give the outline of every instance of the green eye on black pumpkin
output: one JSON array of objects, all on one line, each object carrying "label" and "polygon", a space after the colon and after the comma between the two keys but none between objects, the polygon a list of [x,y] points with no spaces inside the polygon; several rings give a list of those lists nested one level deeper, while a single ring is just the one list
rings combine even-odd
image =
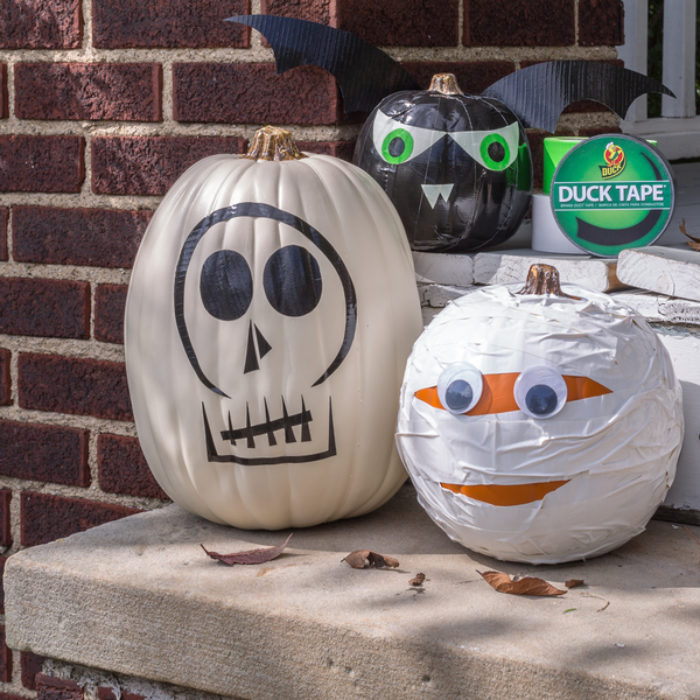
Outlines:
[{"label": "green eye on black pumpkin", "polygon": [[511,159],[510,149],[506,140],[500,133],[491,133],[483,138],[480,145],[479,150],[484,165],[488,168],[496,171],[505,169],[510,165]]},{"label": "green eye on black pumpkin", "polygon": [[386,135],[383,141],[381,150],[383,158],[389,163],[394,164],[399,164],[409,159],[413,152],[414,146],[414,141],[412,136],[407,130],[400,128],[396,128]]}]

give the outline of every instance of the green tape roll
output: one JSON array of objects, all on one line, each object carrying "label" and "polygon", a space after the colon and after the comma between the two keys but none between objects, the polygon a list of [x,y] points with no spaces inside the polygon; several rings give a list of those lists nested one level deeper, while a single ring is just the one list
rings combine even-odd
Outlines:
[{"label": "green tape roll", "polygon": [[547,137],[544,139],[543,154],[543,193],[550,194],[551,182],[555,171],[560,161],[572,148],[585,139],[584,137],[570,137]]},{"label": "green tape roll", "polygon": [[[544,139],[543,152],[543,194],[550,194],[551,184],[552,179],[558,165],[562,159],[572,148],[585,139],[585,137],[565,136],[563,137],[547,137]],[[648,143],[655,147],[657,146],[657,140],[647,139]]]}]

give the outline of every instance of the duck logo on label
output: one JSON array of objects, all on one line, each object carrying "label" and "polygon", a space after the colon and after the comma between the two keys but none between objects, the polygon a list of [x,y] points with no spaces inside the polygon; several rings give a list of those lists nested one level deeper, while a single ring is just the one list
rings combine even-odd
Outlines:
[{"label": "duck logo on label", "polygon": [[606,165],[600,165],[601,175],[602,179],[609,179],[615,177],[621,173],[625,166],[626,162],[624,150],[618,145],[611,141],[607,144],[603,154]]}]

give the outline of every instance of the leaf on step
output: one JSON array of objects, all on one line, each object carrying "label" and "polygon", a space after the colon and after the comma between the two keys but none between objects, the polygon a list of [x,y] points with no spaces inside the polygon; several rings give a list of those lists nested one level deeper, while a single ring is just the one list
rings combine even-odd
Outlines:
[{"label": "leaf on step", "polygon": [[477,571],[497,592],[519,595],[546,596],[553,596],[565,594],[566,590],[559,589],[540,578],[534,577],[523,577],[515,580],[505,573],[494,571],[481,572]]},{"label": "leaf on step", "polygon": [[226,565],[231,566],[238,564],[243,565],[260,564],[270,561],[279,557],[287,546],[292,536],[293,532],[287,538],[284,543],[278,546],[254,549],[227,554],[222,554],[207,550],[204,545],[200,545],[208,556]]},{"label": "leaf on step", "polygon": [[569,589],[579,587],[585,585],[585,584],[584,580],[580,579],[571,579],[566,581],[564,585]]},{"label": "leaf on step", "polygon": [[419,571],[409,582],[410,586],[418,587],[422,586],[422,585],[426,578],[425,574]]},{"label": "leaf on step", "polygon": [[377,568],[386,567],[395,568],[399,566],[399,561],[392,557],[374,552],[370,550],[357,550],[349,554],[341,560],[346,562],[353,568],[361,569],[364,568]]}]

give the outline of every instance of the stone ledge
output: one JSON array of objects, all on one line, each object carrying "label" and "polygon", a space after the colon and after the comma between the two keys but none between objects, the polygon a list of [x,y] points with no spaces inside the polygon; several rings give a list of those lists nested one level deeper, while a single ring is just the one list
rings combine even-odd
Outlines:
[{"label": "stone ledge", "polygon": [[[416,505],[413,488],[407,484],[389,504],[370,516],[295,532],[289,549],[279,559],[257,567],[226,567],[206,558],[198,544],[222,552],[280,543],[286,533],[246,532],[209,523],[174,506],[125,518],[58,541],[21,551],[8,559],[5,572],[7,638],[10,646],[72,663],[218,694],[249,698],[376,697],[379,688],[385,697],[545,697],[688,698],[700,696],[697,656],[700,640],[697,616],[700,605],[700,529],[652,520],[647,532],[613,553],[588,562],[546,567],[507,564],[476,555],[451,542]],[[555,582],[581,577],[588,585],[556,598],[522,598],[496,593],[475,572],[493,568],[510,573],[533,573]],[[367,547],[399,558],[399,570],[353,570],[340,561],[346,553]],[[423,593],[409,587],[408,580],[420,570],[427,575]]]}]

